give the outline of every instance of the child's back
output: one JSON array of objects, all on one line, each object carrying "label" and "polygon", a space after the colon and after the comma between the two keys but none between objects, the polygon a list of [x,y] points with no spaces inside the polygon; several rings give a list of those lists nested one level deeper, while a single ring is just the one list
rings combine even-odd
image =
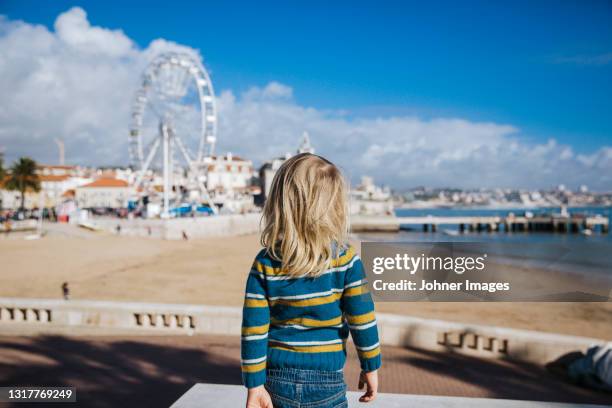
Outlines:
[{"label": "child's back", "polygon": [[[248,278],[243,313],[242,342],[242,370],[244,383],[250,390],[265,384],[276,407],[289,406],[329,407],[344,406],[346,401],[342,371],[346,356],[346,341],[350,332],[357,349],[363,372],[373,372],[379,368],[381,360],[373,302],[366,289],[366,281],[362,263],[352,247],[339,247],[334,240],[327,243],[319,257],[329,256],[324,268],[308,273],[295,273],[300,265],[311,266],[316,262],[300,262],[299,255],[293,264],[279,259],[279,253],[295,254],[299,249],[292,252],[285,247],[292,232],[269,223],[264,232],[264,244],[269,244],[256,257]],[[263,214],[266,219],[276,217],[277,224],[284,224],[274,212],[279,210],[267,204]],[[299,155],[318,160],[323,160],[314,155]],[[293,220],[292,223],[299,223],[299,213]],[[284,181],[275,179],[276,186]],[[249,394],[250,403],[256,400]],[[295,237],[298,244],[303,237]],[[279,237],[285,238],[285,242],[279,241]]]}]

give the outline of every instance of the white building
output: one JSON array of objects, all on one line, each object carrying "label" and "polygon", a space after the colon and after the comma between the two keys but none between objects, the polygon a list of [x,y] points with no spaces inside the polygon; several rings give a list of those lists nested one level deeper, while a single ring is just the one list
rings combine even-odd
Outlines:
[{"label": "white building", "polygon": [[[274,176],[284,162],[293,156],[289,151],[284,157],[275,158],[264,163],[259,171],[260,180],[265,198],[268,196]],[[308,132],[303,132],[302,140],[297,150],[297,154],[306,153],[314,154],[315,150],[311,145]]]},{"label": "white building", "polygon": [[206,188],[210,192],[212,201],[226,210],[232,212],[244,212],[251,211],[254,206],[254,200],[253,195],[257,193],[254,188],[252,182],[254,175],[253,162],[228,153],[223,156],[213,156],[207,160],[206,164],[207,168]]},{"label": "white building", "polygon": [[287,153],[286,157],[272,159],[264,163],[260,169],[260,180],[265,198],[267,198],[269,194],[274,176],[284,162],[290,158],[291,154]]},{"label": "white building", "polygon": [[[5,188],[4,182],[0,181],[0,209],[5,210],[9,209],[12,210],[18,210],[21,203],[21,196],[19,191],[9,190]],[[29,190],[27,190],[25,194],[24,205],[25,209],[30,209],[37,208],[40,202],[40,198],[39,193]]]},{"label": "white building", "polygon": [[363,176],[360,184],[350,191],[350,213],[364,215],[392,215],[394,209],[391,191],[387,188],[382,188],[375,185],[371,177]]},{"label": "white building", "polygon": [[253,163],[249,160],[243,159],[237,156],[233,156],[230,152],[223,156],[213,156],[207,164],[207,175],[206,186],[208,191],[224,193],[231,192],[246,192],[251,184],[251,181],[254,175]]},{"label": "white building", "polygon": [[[79,177],[74,177],[70,175],[75,173],[69,173],[62,170],[54,169],[54,171],[39,171],[40,189],[39,193],[28,189],[25,194],[24,207],[30,209],[42,207],[47,208],[54,207],[61,204],[68,199],[63,195],[68,191],[74,190],[77,187],[88,183],[92,181],[91,179]],[[7,191],[0,182],[0,200],[2,209],[18,209],[20,205],[20,191]],[[61,166],[65,168],[70,166]]]},{"label": "white building", "polygon": [[55,207],[67,200],[66,193],[74,190],[78,187],[92,182],[91,174],[91,170],[80,166],[62,165],[39,165],[37,171],[40,181],[42,198],[39,197],[39,201],[36,206],[41,204],[45,207]]},{"label": "white building", "polygon": [[75,189],[75,199],[79,208],[123,208],[127,207],[128,200],[133,192],[133,188],[124,180],[113,178],[100,178],[90,183],[80,186]]},{"label": "white building", "polygon": [[48,175],[40,175],[41,192],[44,207],[53,207],[58,205],[65,201],[66,199],[65,193],[69,191],[73,191],[78,187],[92,182],[92,178],[78,177],[74,177],[67,175],[55,175],[52,174]]}]

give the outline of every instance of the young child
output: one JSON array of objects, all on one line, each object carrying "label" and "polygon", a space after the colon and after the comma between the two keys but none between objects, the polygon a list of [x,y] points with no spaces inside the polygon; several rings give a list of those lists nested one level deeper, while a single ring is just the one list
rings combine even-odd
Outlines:
[{"label": "young child", "polygon": [[342,372],[346,356],[346,341],[350,330],[361,363],[360,390],[367,383],[367,391],[359,400],[367,403],[376,397],[378,384],[377,369],[382,365],[373,302],[366,288],[366,279],[361,261],[353,248],[345,244],[347,232],[347,191],[342,174],[331,162],[313,154],[298,154],[284,163],[275,176],[263,212],[262,250],[257,255],[247,281],[242,324],[242,379],[248,389],[247,408],[304,407],[315,408],[347,406],[346,389]]}]

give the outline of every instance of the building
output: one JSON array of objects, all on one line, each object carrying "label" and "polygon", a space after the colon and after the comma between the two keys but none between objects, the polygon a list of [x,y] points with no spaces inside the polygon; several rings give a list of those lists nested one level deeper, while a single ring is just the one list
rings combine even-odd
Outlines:
[{"label": "building", "polygon": [[91,170],[80,166],[64,165],[39,165],[37,171],[40,181],[42,197],[39,197],[39,201],[36,206],[41,204],[46,208],[59,206],[68,199],[64,195],[67,191],[76,189],[78,187],[92,182],[91,174]]},{"label": "building", "polygon": [[291,154],[287,153],[286,157],[277,158],[267,161],[262,165],[259,171],[259,175],[263,198],[262,203],[268,196],[270,191],[273,178],[276,173],[283,163],[291,157]]},{"label": "building", "polygon": [[43,196],[43,205],[46,207],[54,206],[61,203],[63,193],[72,188],[76,187],[76,185],[73,181],[71,176],[65,174],[63,175],[47,174],[49,175],[39,175],[41,190],[40,192]]},{"label": "building", "polygon": [[209,192],[220,193],[225,193],[234,192],[243,193],[248,191],[254,175],[254,170],[252,161],[241,158],[237,156],[233,156],[230,152],[223,156],[213,156],[207,164],[207,173],[206,186]]},{"label": "building", "polygon": [[66,200],[65,193],[68,191],[73,191],[78,187],[92,182],[91,178],[66,175],[42,174],[44,175],[39,175],[41,187],[41,194],[43,194],[43,199],[42,197],[44,207],[54,207],[61,204]]},{"label": "building", "polygon": [[133,188],[124,180],[113,178],[100,178],[92,182],[75,188],[75,199],[79,208],[111,208],[115,209],[127,207],[128,201],[133,193]]},{"label": "building", "polygon": [[[9,190],[5,187],[6,180],[0,180],[0,210],[15,210],[19,209],[21,202],[21,196],[19,191]],[[29,189],[25,191],[24,200],[24,208],[29,209],[38,208],[40,201],[40,194]]]},{"label": "building", "polygon": [[362,215],[392,215],[394,208],[391,191],[387,188],[382,188],[376,185],[371,177],[363,176],[360,184],[350,191],[350,213]]},{"label": "building", "polygon": [[206,175],[206,187],[211,196],[212,201],[218,206],[230,212],[247,212],[252,210],[254,206],[254,199],[253,195],[257,193],[254,189],[253,185],[254,169],[252,161],[228,153],[223,156],[213,156],[207,160],[206,164],[207,168]]},{"label": "building", "polygon": [[[282,164],[294,155],[288,152],[284,157],[278,157],[265,162],[260,168],[259,173],[260,182],[262,190],[262,200],[259,202],[262,203],[269,194],[269,193],[274,176]],[[304,132],[302,138],[301,142],[297,150],[297,154],[306,153],[314,154],[315,150],[311,145],[308,132]]]}]

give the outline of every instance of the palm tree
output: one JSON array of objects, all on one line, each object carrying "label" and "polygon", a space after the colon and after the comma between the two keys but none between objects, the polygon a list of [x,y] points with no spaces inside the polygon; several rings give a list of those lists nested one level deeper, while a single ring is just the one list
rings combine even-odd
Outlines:
[{"label": "palm tree", "polygon": [[37,165],[33,159],[26,157],[22,157],[13,164],[9,172],[9,177],[6,184],[8,190],[20,191],[21,199],[20,209],[23,210],[25,202],[25,192],[29,189],[38,192],[40,189],[40,180],[38,174],[36,173]]},{"label": "palm tree", "polygon": [[0,152],[0,186],[4,180],[5,175],[4,162],[4,157],[2,152]]}]

